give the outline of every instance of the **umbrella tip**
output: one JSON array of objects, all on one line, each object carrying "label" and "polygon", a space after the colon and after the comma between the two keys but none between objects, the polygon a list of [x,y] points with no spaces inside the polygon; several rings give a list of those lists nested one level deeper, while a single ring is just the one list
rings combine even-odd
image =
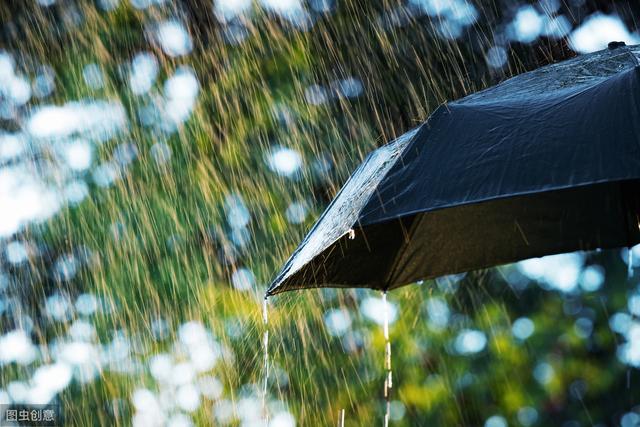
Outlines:
[{"label": "umbrella tip", "polygon": [[623,41],[612,41],[608,43],[608,48],[609,50],[613,50],[618,48],[621,47],[626,46],[626,43]]}]

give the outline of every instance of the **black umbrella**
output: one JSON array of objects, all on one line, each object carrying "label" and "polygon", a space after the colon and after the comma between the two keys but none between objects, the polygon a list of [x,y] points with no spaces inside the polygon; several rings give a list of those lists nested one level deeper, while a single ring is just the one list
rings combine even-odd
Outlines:
[{"label": "black umbrella", "polygon": [[370,154],[348,181],[267,290],[269,295],[296,289],[319,287],[366,287],[384,291],[420,280],[561,252],[630,246],[640,241],[640,68],[636,54],[640,54],[640,48],[613,44],[606,50],[554,64],[512,78],[491,88],[439,107],[424,124]]}]

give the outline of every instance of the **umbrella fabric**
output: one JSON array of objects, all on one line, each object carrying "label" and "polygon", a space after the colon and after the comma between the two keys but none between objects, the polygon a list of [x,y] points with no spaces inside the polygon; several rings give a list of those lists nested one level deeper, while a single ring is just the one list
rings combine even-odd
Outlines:
[{"label": "umbrella fabric", "polygon": [[629,246],[640,242],[640,72],[637,56],[640,48],[623,46],[579,57],[517,76],[496,86],[439,107],[423,125],[370,154],[357,169],[270,286],[267,294],[312,287],[364,287],[387,290],[419,280],[512,262],[528,258],[564,252]]}]

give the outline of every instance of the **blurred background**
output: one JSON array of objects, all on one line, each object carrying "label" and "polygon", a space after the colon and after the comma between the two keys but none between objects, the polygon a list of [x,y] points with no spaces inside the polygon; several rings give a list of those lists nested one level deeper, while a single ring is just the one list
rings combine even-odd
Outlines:
[{"label": "blurred background", "polygon": [[[520,72],[605,47],[612,39],[640,44],[638,1],[586,0],[4,0],[0,5],[0,403],[58,403],[66,425],[201,426],[259,426],[279,427],[337,425],[343,408],[347,427],[381,424],[385,409],[383,391],[384,365],[381,293],[364,290],[311,290],[280,295],[269,300],[270,372],[264,395],[261,303],[268,282],[367,152],[420,124],[441,103],[497,83]],[[389,294],[394,381],[391,398],[391,426],[640,426],[640,278],[639,248],[559,255],[411,285]]]}]

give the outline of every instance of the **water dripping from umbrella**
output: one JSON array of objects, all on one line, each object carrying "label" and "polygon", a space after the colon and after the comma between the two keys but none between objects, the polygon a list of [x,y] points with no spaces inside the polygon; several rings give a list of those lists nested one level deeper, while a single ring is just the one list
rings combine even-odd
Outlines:
[{"label": "water dripping from umbrella", "polygon": [[268,387],[269,367],[268,342],[269,335],[268,324],[268,298],[266,295],[263,300],[262,309],[262,315],[264,328],[263,337],[263,353],[264,357],[263,368],[263,396],[262,407],[265,426],[268,426],[269,419],[268,415],[267,398]]},{"label": "water dripping from umbrella", "polygon": [[383,331],[385,342],[385,360],[384,365],[385,369],[384,394],[386,406],[384,420],[384,426],[388,427],[390,415],[390,405],[391,403],[390,394],[393,383],[392,382],[391,355],[391,346],[389,336],[389,316],[387,299],[387,295],[386,291],[383,291],[382,296],[384,311],[383,316]]}]

